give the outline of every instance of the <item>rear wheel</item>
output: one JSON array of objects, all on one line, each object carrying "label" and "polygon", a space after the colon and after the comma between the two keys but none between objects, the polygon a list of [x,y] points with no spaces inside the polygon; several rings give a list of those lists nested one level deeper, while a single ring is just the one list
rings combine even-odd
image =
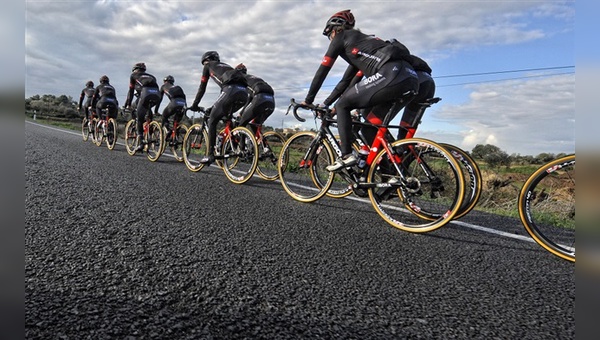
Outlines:
[{"label": "rear wheel", "polygon": [[223,142],[223,158],[222,163],[225,174],[230,181],[237,184],[242,184],[248,181],[253,176],[258,164],[258,150],[254,134],[247,127],[238,127],[233,129]]},{"label": "rear wheel", "polygon": [[87,118],[84,117],[81,125],[82,135],[83,141],[88,141],[90,134],[91,134],[89,126],[89,122]]},{"label": "rear wheel", "polygon": [[[367,183],[371,183],[376,186],[368,189],[369,197],[375,210],[386,222],[401,230],[418,233],[427,232],[440,228],[452,220],[457,213],[464,198],[464,181],[462,172],[455,158],[444,148],[438,144],[424,139],[413,138],[396,141],[391,145],[398,153],[390,154],[384,149],[378,153],[367,174]],[[397,166],[390,160],[395,159]]]},{"label": "rear wheel", "polygon": [[147,158],[153,162],[157,161],[160,157],[161,153],[161,149],[163,138],[163,134],[161,125],[155,121],[150,121],[148,128],[148,134],[145,141],[146,145]]},{"label": "rear wheel", "polygon": [[183,160],[183,142],[186,134],[189,128],[183,124],[179,124],[175,132],[175,140],[168,138],[170,146],[174,156],[177,161],[182,162]]},{"label": "rear wheel", "polygon": [[196,172],[201,170],[206,165],[199,161],[204,157],[208,155],[208,142],[207,144],[208,137],[207,133],[203,128],[201,124],[193,124],[188,130],[184,137],[183,146],[183,159],[186,166],[190,171]]},{"label": "rear wheel", "polygon": [[462,217],[469,213],[477,204],[481,194],[482,188],[482,178],[480,170],[476,162],[464,151],[456,146],[444,143],[440,143],[440,145],[447,149],[454,156],[461,168],[465,182],[465,197],[461,206],[454,219],[457,219]]},{"label": "rear wheel", "polygon": [[127,152],[129,155],[133,155],[136,153],[137,143],[137,135],[136,122],[134,119],[130,119],[126,125],[125,130],[125,144]]},{"label": "rear wheel", "polygon": [[107,147],[109,150],[113,150],[116,144],[118,135],[117,128],[117,123],[115,119],[113,118],[109,118],[106,129],[106,143]]},{"label": "rear wheel", "polygon": [[313,202],[319,199],[325,195],[330,187],[334,179],[334,173],[326,170],[325,167],[334,162],[334,153],[330,145],[321,140],[315,141],[316,133],[312,132],[299,132],[288,139],[284,145],[279,157],[278,166],[280,180],[284,189],[290,196],[299,201],[304,202]]},{"label": "rear wheel", "polygon": [[262,178],[269,181],[275,180],[279,178],[279,173],[277,165],[278,163],[278,159],[285,141],[285,137],[280,133],[273,131],[268,131],[262,135],[262,142],[258,145],[259,151],[259,157],[257,169],[257,174]]}]

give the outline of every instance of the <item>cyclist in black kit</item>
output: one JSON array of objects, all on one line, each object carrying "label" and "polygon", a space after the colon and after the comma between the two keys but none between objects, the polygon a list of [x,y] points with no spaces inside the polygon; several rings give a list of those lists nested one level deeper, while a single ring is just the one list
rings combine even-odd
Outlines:
[{"label": "cyclist in black kit", "polygon": [[[302,104],[312,105],[315,97],[338,56],[350,64],[347,70],[337,87],[346,89],[335,105],[340,137],[342,156],[331,165],[326,168],[330,171],[336,171],[342,168],[356,164],[357,158],[352,152],[352,144],[353,140],[351,116],[351,109],[357,109],[371,107],[375,110],[387,111],[402,98],[406,99],[418,92],[418,76],[409,62],[405,60],[409,56],[406,52],[390,43],[370,35],[365,34],[354,28],[355,20],[349,9],[334,14],[327,22],[323,34],[331,40],[330,45],[313,79],[308,93]],[[365,76],[363,80],[352,87],[347,86],[359,70],[363,72]],[[403,107],[397,105],[396,113]]]},{"label": "cyclist in black kit", "polygon": [[96,111],[96,115],[102,119],[102,110],[108,108],[109,118],[117,118],[118,106],[118,101],[117,101],[115,88],[110,84],[109,78],[104,74],[99,80],[100,84],[96,87],[92,99],[92,106]]},{"label": "cyclist in black kit", "polygon": [[172,115],[175,122],[179,123],[184,114],[183,109],[186,105],[186,97],[182,88],[178,85],[174,85],[174,76],[168,75],[163,80],[163,84],[160,89],[159,99],[154,111],[157,115],[159,111],[159,107],[164,95],[168,97],[170,101],[163,111],[162,116],[162,125],[166,132],[167,137],[171,132],[168,120]]},{"label": "cyclist in black kit", "polygon": [[245,76],[247,82],[248,96],[247,102],[242,110],[240,122],[240,126],[245,126],[254,119],[253,123],[250,127],[255,134],[256,132],[255,124],[257,126],[261,126],[274,111],[275,105],[273,88],[266,82],[262,79],[256,76],[247,73],[247,67],[243,64],[238,64],[236,69],[241,71]]},{"label": "cyclist in black kit", "polygon": [[217,130],[217,124],[222,117],[230,114],[240,109],[246,103],[248,95],[246,87],[247,83],[245,77],[241,71],[235,69],[229,65],[220,61],[220,55],[215,51],[208,51],[203,54],[201,62],[204,66],[201,79],[200,85],[191,109],[195,111],[199,111],[199,104],[205,92],[209,78],[211,78],[220,86],[221,90],[220,94],[215,103],[213,104],[208,122],[208,142],[209,154],[199,161],[204,164],[209,164],[215,161],[214,152],[214,147],[216,142]]},{"label": "cyclist in black kit", "polygon": [[129,89],[125,104],[125,108],[131,109],[131,106],[134,94],[138,96],[136,109],[137,129],[137,147],[136,151],[142,151],[144,146],[142,142],[143,130],[143,125],[147,114],[152,114],[152,107],[158,103],[159,99],[159,87],[154,76],[146,72],[146,67],[145,63],[136,63],[132,69],[132,73],[130,76]]},{"label": "cyclist in black kit", "polygon": [[85,104],[84,109],[85,117],[88,121],[90,118],[89,114],[90,112],[88,110],[91,105],[92,95],[93,97],[94,91],[94,85],[93,81],[89,80],[86,84],[85,88],[83,88],[80,94],[79,102],[78,107],[78,111],[81,111],[82,105],[83,104],[85,98]]}]

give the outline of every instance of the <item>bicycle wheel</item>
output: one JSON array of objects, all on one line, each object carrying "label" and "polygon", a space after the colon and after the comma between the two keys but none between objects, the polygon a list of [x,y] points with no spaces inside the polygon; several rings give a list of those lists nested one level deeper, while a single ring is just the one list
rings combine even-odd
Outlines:
[{"label": "bicycle wheel", "polygon": [[161,154],[161,149],[163,138],[163,134],[161,124],[155,121],[150,121],[148,128],[148,133],[145,140],[146,146],[147,157],[150,161],[155,162],[160,158]]},{"label": "bicycle wheel", "polygon": [[261,141],[258,147],[259,149],[259,157],[257,169],[257,174],[262,178],[269,181],[273,181],[279,178],[279,172],[277,166],[280,153],[285,142],[285,137],[280,133],[273,131],[268,131],[262,135]]},{"label": "bicycle wheel", "polygon": [[113,118],[109,118],[106,128],[106,143],[107,147],[109,150],[113,150],[116,144],[118,136],[117,133],[117,123],[115,119]]},{"label": "bicycle wheel", "polygon": [[125,144],[127,152],[130,155],[135,155],[137,146],[137,136],[136,121],[133,119],[128,121],[125,128]]},{"label": "bicycle wheel", "polygon": [[480,170],[476,162],[463,150],[453,145],[445,143],[440,143],[438,144],[447,149],[454,156],[461,168],[465,182],[465,198],[454,219],[458,219],[469,213],[477,204],[481,194],[483,184]]},{"label": "bicycle wheel", "polygon": [[527,180],[520,191],[518,201],[518,207],[520,218],[527,232],[536,242],[551,253],[561,258],[575,262],[575,154],[560,158],[548,163],[536,170]]},{"label": "bicycle wheel", "polygon": [[187,168],[191,171],[196,172],[201,170],[206,165],[200,162],[200,160],[209,153],[207,140],[209,139],[207,133],[203,128],[203,124],[193,124],[188,130],[184,137],[183,146],[183,158]]},{"label": "bicycle wheel", "polygon": [[334,153],[330,145],[323,140],[316,140],[316,132],[299,132],[289,138],[284,145],[279,157],[278,166],[280,180],[285,191],[293,198],[301,202],[313,202],[319,199],[325,195],[329,189],[334,179],[334,173],[326,170],[325,167],[334,162]]},{"label": "bicycle wheel", "polygon": [[[428,232],[440,228],[452,220],[458,211],[464,198],[464,179],[459,165],[451,153],[441,146],[431,141],[417,138],[394,141],[392,145],[394,150],[405,150],[404,154],[390,155],[386,149],[380,151],[369,169],[367,176],[367,183],[372,183],[374,187],[368,189],[369,198],[375,210],[386,222],[401,230],[417,233]],[[398,167],[391,163],[391,156],[399,162]],[[410,160],[409,154],[418,161]]]},{"label": "bicycle wheel", "polygon": [[88,141],[90,134],[91,134],[89,126],[89,122],[87,118],[84,117],[81,125],[82,135],[83,141]]},{"label": "bicycle wheel", "polygon": [[175,159],[179,162],[183,162],[183,142],[186,134],[188,130],[187,126],[183,124],[179,124],[175,132],[175,140],[169,139],[169,143]]},{"label": "bicycle wheel", "polygon": [[[336,175],[329,189],[326,194],[328,197],[337,198],[342,198],[347,196],[355,192],[348,182],[341,177],[340,175]],[[354,152],[358,153],[358,150],[360,150],[360,146],[356,141],[352,145]],[[339,136],[335,137],[339,140]],[[360,194],[361,198],[364,195]],[[320,182],[318,185],[322,185]]]},{"label": "bicycle wheel", "polygon": [[105,139],[105,121],[103,120],[97,120],[95,124],[94,125],[94,144],[97,146],[101,146],[103,143]]},{"label": "bicycle wheel", "polygon": [[232,182],[238,184],[242,184],[248,181],[255,173],[258,163],[258,149],[255,137],[252,131],[245,127],[235,127],[225,139],[223,143],[223,169],[227,178]]}]

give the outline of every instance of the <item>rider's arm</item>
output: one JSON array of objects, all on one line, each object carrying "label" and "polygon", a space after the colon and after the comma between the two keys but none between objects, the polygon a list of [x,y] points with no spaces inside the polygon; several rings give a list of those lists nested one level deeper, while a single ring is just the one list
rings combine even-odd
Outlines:
[{"label": "rider's arm", "polygon": [[134,93],[135,85],[135,80],[132,75],[131,77],[130,75],[130,80],[128,93],[126,98],[125,107],[127,107],[131,106],[131,101],[132,103]]},{"label": "rider's arm", "polygon": [[304,101],[305,104],[312,104],[317,94],[321,87],[329,72],[333,66],[337,58],[344,49],[343,43],[344,43],[342,36],[335,36],[331,42],[329,46],[328,50],[324,56],[321,63],[314,76],[310,87],[307,95]]},{"label": "rider's arm", "polygon": [[201,100],[206,90],[207,84],[210,77],[210,70],[208,62],[206,65],[204,65],[203,71],[198,91],[192,105],[192,107],[197,107]]}]

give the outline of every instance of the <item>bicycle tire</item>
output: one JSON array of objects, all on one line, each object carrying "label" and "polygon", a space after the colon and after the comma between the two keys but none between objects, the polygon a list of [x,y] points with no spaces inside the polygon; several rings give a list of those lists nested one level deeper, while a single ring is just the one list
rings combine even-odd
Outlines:
[{"label": "bicycle tire", "polygon": [[[461,205],[464,198],[464,180],[460,166],[452,154],[440,145],[432,141],[420,138],[413,138],[394,141],[391,145],[394,150],[405,150],[419,158],[419,162],[401,163],[401,175],[395,166],[385,166],[391,156],[384,147],[376,156],[367,173],[367,183],[377,184],[378,187],[368,189],[369,198],[375,211],[389,224],[401,230],[416,233],[421,233],[433,231],[447,224],[453,219]],[[427,163],[427,168],[435,172],[435,177],[431,181],[424,171],[423,163]],[[390,185],[392,178],[402,184],[394,191]]]},{"label": "bicycle tire", "polygon": [[264,133],[258,146],[259,152],[259,158],[256,172],[263,180],[272,181],[279,179],[278,163],[278,159],[284,144],[285,144],[285,138],[281,133],[274,131],[269,131]]},{"label": "bicycle tire", "polygon": [[99,119],[95,122],[94,133],[95,137],[94,142],[95,145],[99,147],[100,146],[104,143],[105,137],[105,121],[101,119]]},{"label": "bicycle tire", "polygon": [[243,184],[252,178],[256,170],[258,163],[258,149],[255,136],[252,131],[245,127],[235,127],[223,142],[223,169],[226,176],[230,181],[236,184]]},{"label": "bicycle tire", "polygon": [[125,127],[125,144],[127,153],[131,156],[135,155],[137,146],[137,133],[136,122],[133,118],[127,122],[127,123]]},{"label": "bicycle tire", "polygon": [[[283,147],[278,161],[279,179],[285,191],[293,198],[298,201],[307,203],[315,201],[326,195],[334,179],[334,173],[326,170],[325,167],[334,162],[334,153],[330,145],[323,140],[315,140],[317,134],[314,132],[307,131],[296,133],[287,140]],[[314,146],[311,153],[307,159],[307,153],[312,144]]]},{"label": "bicycle tire", "polygon": [[200,163],[200,159],[209,154],[207,139],[208,141],[208,135],[202,124],[197,123],[190,126],[184,138],[183,147],[183,157],[186,167],[193,172],[199,172],[206,164]]},{"label": "bicycle tire", "polygon": [[538,244],[551,253],[568,261],[575,262],[575,155],[571,154],[547,163],[542,166],[530,175],[520,191],[518,199],[518,208],[521,221],[527,232]]},{"label": "bicycle tire", "polygon": [[467,153],[465,151],[454,145],[443,143],[438,143],[447,149],[457,160],[460,167],[463,172],[463,176],[465,180],[465,198],[454,219],[458,219],[466,215],[471,211],[472,211],[477,204],[481,195],[483,184],[481,172],[475,160]]},{"label": "bicycle tire", "polygon": [[88,140],[91,133],[90,132],[88,119],[84,117],[81,124],[82,137],[84,142]]},{"label": "bicycle tire", "polygon": [[175,159],[179,162],[183,162],[183,142],[186,134],[189,128],[184,124],[179,124],[175,133],[175,140],[171,144],[171,150]]},{"label": "bicycle tire", "polygon": [[109,150],[113,150],[117,142],[118,136],[117,121],[113,118],[109,118],[106,129],[106,145]]},{"label": "bicycle tire", "polygon": [[148,159],[152,162],[156,162],[160,158],[161,154],[161,150],[163,138],[163,133],[161,125],[156,121],[149,122],[148,131],[145,142],[145,149]]},{"label": "bicycle tire", "polygon": [[96,132],[96,128],[98,120],[97,118],[92,118],[90,121],[89,127],[91,135],[91,140],[93,144],[96,144],[97,135]]}]

